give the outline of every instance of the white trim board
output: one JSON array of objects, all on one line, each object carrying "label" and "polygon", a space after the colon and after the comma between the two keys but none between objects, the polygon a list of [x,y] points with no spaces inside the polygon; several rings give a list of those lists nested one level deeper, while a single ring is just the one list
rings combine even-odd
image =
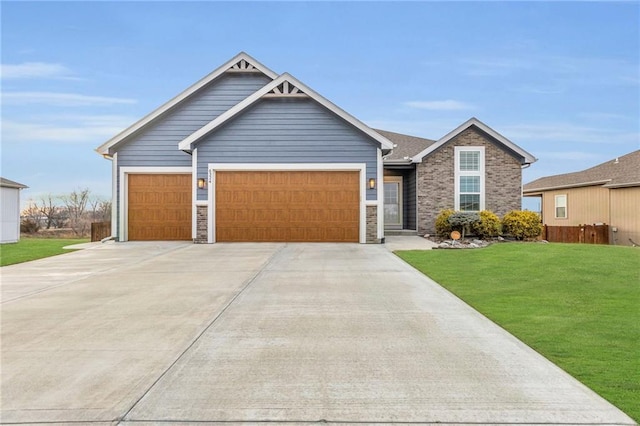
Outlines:
[{"label": "white trim board", "polygon": [[470,127],[475,126],[514,152],[523,157],[524,164],[531,164],[537,161],[537,160],[534,156],[518,146],[473,116],[472,118],[468,120],[425,149],[413,157],[413,162],[418,163],[422,162],[423,158],[433,152]]},{"label": "white trim board", "polygon": [[[366,196],[366,163],[275,163],[271,164],[267,163],[208,163],[208,173],[209,177],[208,182],[208,243],[215,243],[215,212],[216,208],[215,201],[215,171],[359,171],[360,201],[359,230],[359,243],[366,243],[366,207],[367,203]],[[369,201],[377,203],[376,199]]]},{"label": "white trim board", "polygon": [[122,166],[119,171],[119,210],[120,226],[118,234],[118,240],[122,242],[128,240],[128,175],[131,174],[192,174],[192,167],[158,167],[136,166]]},{"label": "white trim board", "polygon": [[192,216],[192,238],[194,241],[197,237],[197,208],[196,206],[198,190],[197,183],[198,179],[197,170],[198,161],[197,163],[197,149],[194,149],[192,153]]},{"label": "white trim board", "polygon": [[[460,177],[465,176],[480,176],[480,194],[479,201],[480,205],[479,211],[485,210],[485,182],[486,178],[485,173],[485,146],[456,146],[454,149],[454,206],[455,211],[460,211]],[[465,172],[460,170],[460,152],[480,152],[479,161],[479,170],[476,172]]]},{"label": "white trim board", "polygon": [[109,149],[148,124],[155,119],[186,99],[193,94],[223,74],[236,64],[242,60],[248,62],[268,77],[272,79],[276,78],[277,74],[244,52],[240,53],[195,83],[173,98],[150,113],[97,148],[96,151],[100,154],[105,155],[109,155]]},{"label": "white trim board", "polygon": [[111,211],[111,238],[115,237],[120,234],[118,234],[118,167],[117,162],[118,156],[115,152],[111,159],[112,163],[112,189],[111,204],[112,202]]}]

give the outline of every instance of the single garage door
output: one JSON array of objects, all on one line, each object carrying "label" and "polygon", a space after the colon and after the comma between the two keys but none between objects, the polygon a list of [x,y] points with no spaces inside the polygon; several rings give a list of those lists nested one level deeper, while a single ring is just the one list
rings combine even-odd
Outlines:
[{"label": "single garage door", "polygon": [[191,223],[192,219],[191,198],[191,174],[128,174],[128,240],[191,240],[192,230]]},{"label": "single garage door", "polygon": [[223,242],[359,242],[359,172],[343,171],[217,171],[216,176],[216,216],[216,241]]}]

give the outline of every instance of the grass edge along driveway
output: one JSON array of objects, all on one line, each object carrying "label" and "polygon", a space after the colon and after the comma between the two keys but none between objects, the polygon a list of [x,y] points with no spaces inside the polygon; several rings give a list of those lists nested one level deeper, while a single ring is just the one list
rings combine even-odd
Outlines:
[{"label": "grass edge along driveway", "polygon": [[485,249],[459,250],[397,251],[398,256],[472,306],[625,412],[635,420],[640,420],[640,248],[594,245],[526,243],[503,243],[492,245]]},{"label": "grass edge along driveway", "polygon": [[22,238],[19,242],[15,243],[0,244],[0,266],[4,266],[31,261],[74,251],[75,250],[66,250],[62,247],[75,244],[88,242],[88,239],[59,239],[37,238]]}]

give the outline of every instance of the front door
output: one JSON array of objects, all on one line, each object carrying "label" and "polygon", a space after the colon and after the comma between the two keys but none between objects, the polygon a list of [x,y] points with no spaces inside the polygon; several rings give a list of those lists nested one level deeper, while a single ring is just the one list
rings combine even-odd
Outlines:
[{"label": "front door", "polygon": [[394,229],[402,229],[402,176],[388,176],[384,178],[384,220],[385,228]]}]

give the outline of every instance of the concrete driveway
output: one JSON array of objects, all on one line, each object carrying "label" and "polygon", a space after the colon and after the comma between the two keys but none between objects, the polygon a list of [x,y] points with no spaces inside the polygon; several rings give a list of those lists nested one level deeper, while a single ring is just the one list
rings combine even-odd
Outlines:
[{"label": "concrete driveway", "polygon": [[252,244],[112,243],[54,258],[2,268],[2,350],[1,417],[2,423],[86,422],[103,423],[236,421],[255,422],[356,422],[634,424],[627,416],[427,278],[398,259],[383,246],[348,244]]}]

